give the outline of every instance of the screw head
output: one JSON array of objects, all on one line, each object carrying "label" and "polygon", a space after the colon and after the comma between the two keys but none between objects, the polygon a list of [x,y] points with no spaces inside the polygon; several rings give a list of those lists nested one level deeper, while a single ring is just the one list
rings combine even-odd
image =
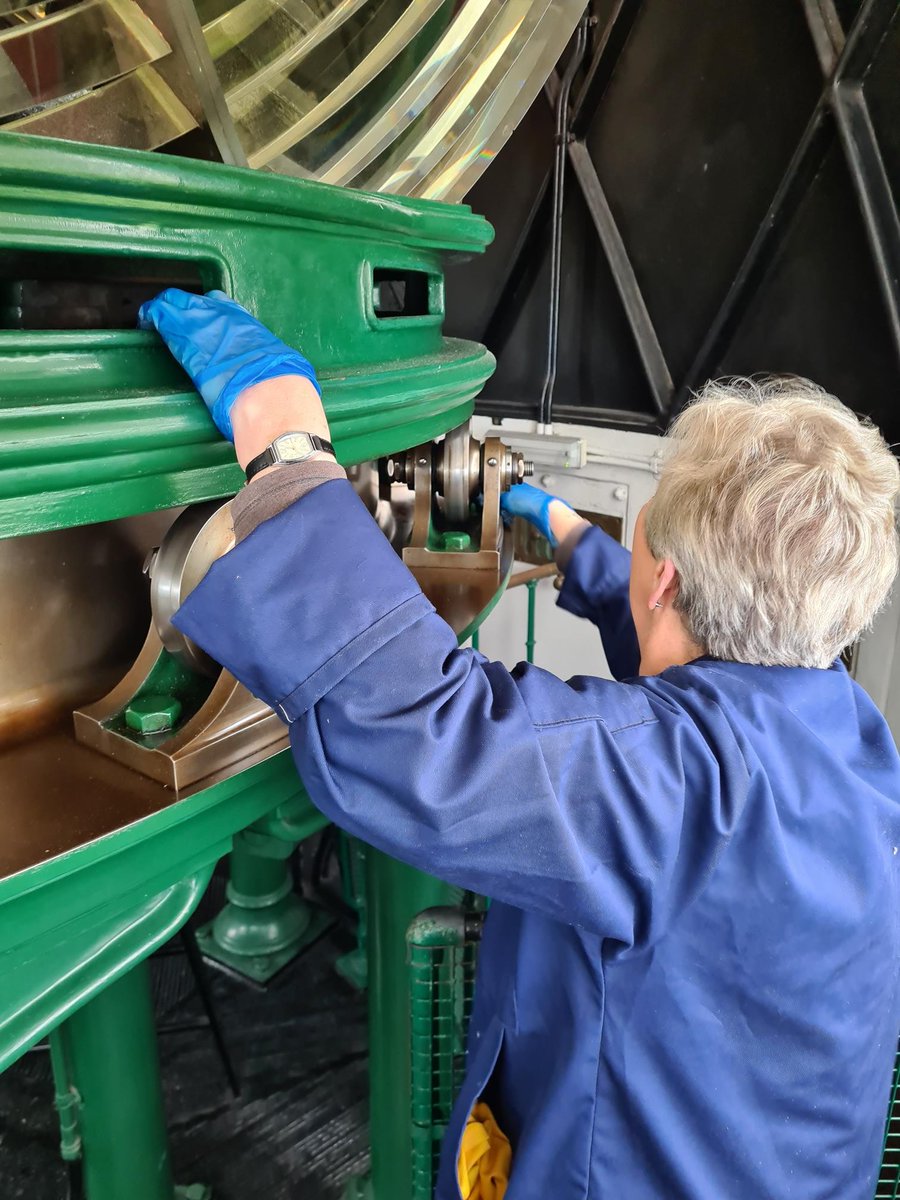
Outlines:
[{"label": "screw head", "polygon": [[182,708],[181,702],[176,698],[159,694],[149,694],[134,698],[125,709],[124,718],[127,727],[144,736],[164,732],[174,728],[181,714]]},{"label": "screw head", "polygon": [[496,457],[491,457],[487,459],[487,465],[493,468],[498,465],[498,461]]},{"label": "screw head", "polygon": [[553,486],[555,483],[555,477],[550,474],[545,474],[541,476],[540,481],[543,487],[547,488]]},{"label": "screw head", "polygon": [[613,498],[617,501],[624,501],[627,497],[627,487],[620,485],[613,489]]}]

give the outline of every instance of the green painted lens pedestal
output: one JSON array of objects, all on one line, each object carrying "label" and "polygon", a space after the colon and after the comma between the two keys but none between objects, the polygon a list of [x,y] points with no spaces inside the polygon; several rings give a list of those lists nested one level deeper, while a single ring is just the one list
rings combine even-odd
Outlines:
[{"label": "green painted lens pedestal", "polygon": [[75,1120],[83,1148],[83,1171],[85,1200],[210,1200],[211,1190],[201,1183],[176,1188],[171,1176],[147,961],[138,964],[69,1018],[58,1031],[54,1071],[64,1070],[68,1076],[64,1085],[58,1078],[56,1091],[71,1089],[77,1105]]},{"label": "green painted lens pedestal", "polygon": [[309,904],[294,891],[289,859],[296,845],[325,823],[320,814],[311,811],[305,796],[292,807],[290,803],[235,836],[230,861],[230,879],[227,889],[227,903],[214,919],[197,931],[197,941],[204,956],[258,984],[265,984],[323,934],[332,921],[327,914]]}]

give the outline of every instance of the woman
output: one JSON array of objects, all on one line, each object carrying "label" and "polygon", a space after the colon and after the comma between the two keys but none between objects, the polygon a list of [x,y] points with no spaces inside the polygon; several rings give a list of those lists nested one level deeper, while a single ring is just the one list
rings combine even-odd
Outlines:
[{"label": "woman", "polygon": [[[883,717],[838,661],[885,600],[897,568],[897,465],[875,428],[805,382],[710,387],[678,421],[656,495],[637,520],[633,556],[536,488],[513,489],[505,506],[537,522],[567,561],[561,604],[598,624],[617,681],[577,678],[566,683],[530,666],[509,672],[457,644],[369,517],[327,450],[258,473],[234,503],[239,546],[214,566],[177,616],[178,626],[283,716],[308,794],[332,820],[390,854],[494,900],[486,926],[466,1078],[445,1143],[437,1196],[502,1194],[505,1184],[458,1169],[463,1130],[475,1105],[488,1143],[513,1147],[507,1200],[871,1200],[880,1151],[890,1070],[900,1023],[900,762]],[[188,370],[244,466],[287,430],[328,437],[312,367],[226,297],[166,292],[143,313]]]}]

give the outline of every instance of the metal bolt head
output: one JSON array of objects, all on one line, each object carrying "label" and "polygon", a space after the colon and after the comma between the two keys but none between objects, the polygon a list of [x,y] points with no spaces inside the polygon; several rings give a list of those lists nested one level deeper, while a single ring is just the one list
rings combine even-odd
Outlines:
[{"label": "metal bolt head", "polygon": [[543,474],[540,479],[541,485],[546,488],[552,487],[555,483],[555,477],[550,474]]},{"label": "metal bolt head", "polygon": [[427,465],[427,459],[424,457],[420,457],[417,461],[417,465],[418,465],[423,467]]},{"label": "metal bolt head", "polygon": [[613,497],[616,501],[623,502],[627,497],[627,487],[620,485],[613,489]]},{"label": "metal bolt head", "polygon": [[443,533],[442,542],[444,551],[466,551],[470,549],[471,545],[471,538],[469,534],[465,532],[450,531]]},{"label": "metal bolt head", "polygon": [[174,728],[181,714],[182,708],[181,702],[176,698],[160,694],[150,694],[137,697],[131,701],[125,710],[124,717],[126,726],[143,736],[165,732]]},{"label": "metal bolt head", "polygon": [[496,457],[491,457],[487,459],[487,465],[493,468],[498,465],[498,461]]}]

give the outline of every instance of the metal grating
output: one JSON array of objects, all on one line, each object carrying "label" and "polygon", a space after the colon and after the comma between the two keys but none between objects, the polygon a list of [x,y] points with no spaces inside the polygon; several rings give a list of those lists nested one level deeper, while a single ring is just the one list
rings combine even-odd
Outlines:
[{"label": "metal grating", "polygon": [[886,1127],[883,1159],[874,1200],[898,1200],[900,1196],[900,1045],[895,1063]]},{"label": "metal grating", "polygon": [[410,981],[413,1180],[412,1200],[432,1200],[442,1141],[465,1071],[465,1047],[474,993],[477,948],[482,916],[468,909],[435,908],[419,914],[407,934]]}]

